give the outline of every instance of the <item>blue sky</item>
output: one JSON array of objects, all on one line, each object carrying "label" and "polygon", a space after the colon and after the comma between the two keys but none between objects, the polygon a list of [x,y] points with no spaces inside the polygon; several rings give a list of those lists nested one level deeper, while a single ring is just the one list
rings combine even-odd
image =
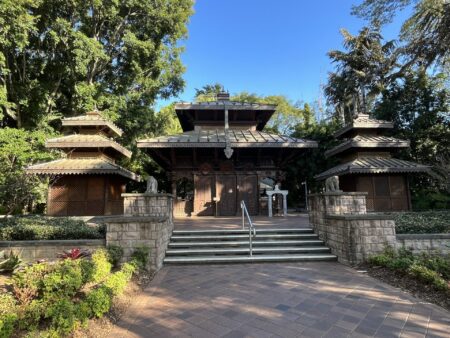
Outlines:
[{"label": "blue sky", "polygon": [[[197,0],[194,7],[195,11],[188,26],[189,38],[182,42],[186,49],[182,57],[187,70],[184,76],[186,83],[185,92],[169,101],[193,101],[195,89],[210,83],[221,82],[230,93],[247,91],[263,95],[272,95],[283,94],[295,101],[300,100],[310,103],[319,97],[320,85],[326,82],[327,74],[333,67],[326,53],[332,49],[342,49],[342,37],[339,30],[345,28],[355,35],[363,26],[364,21],[350,15],[351,5],[362,1],[359,0]],[[393,23],[385,27],[383,31],[385,38],[392,39],[397,37],[400,27],[408,12],[399,15]]]}]

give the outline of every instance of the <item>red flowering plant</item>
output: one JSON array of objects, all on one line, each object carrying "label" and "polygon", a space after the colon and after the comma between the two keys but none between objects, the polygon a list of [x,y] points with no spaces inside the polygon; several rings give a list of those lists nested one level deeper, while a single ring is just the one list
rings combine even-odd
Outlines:
[{"label": "red flowering plant", "polygon": [[89,250],[85,249],[74,248],[70,250],[66,250],[61,253],[60,252],[57,256],[62,259],[70,259],[74,260],[82,258],[90,257],[91,256],[91,252]]}]

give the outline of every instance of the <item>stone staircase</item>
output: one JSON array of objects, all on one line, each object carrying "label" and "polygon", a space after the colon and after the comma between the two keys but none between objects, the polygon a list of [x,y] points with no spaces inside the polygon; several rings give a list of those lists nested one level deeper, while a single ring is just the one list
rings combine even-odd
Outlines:
[{"label": "stone staircase", "polygon": [[230,263],[272,262],[298,261],[333,261],[337,259],[310,228],[297,229],[257,229],[256,235],[253,239],[253,255],[249,256],[249,235],[248,230],[174,230],[164,260],[165,265],[174,264]]}]

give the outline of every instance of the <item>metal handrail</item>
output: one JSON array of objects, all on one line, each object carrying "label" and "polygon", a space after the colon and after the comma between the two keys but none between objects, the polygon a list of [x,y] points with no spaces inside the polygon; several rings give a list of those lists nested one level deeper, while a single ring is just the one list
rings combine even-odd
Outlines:
[{"label": "metal handrail", "polygon": [[242,200],[240,204],[242,212],[242,229],[245,230],[245,217],[246,215],[249,225],[249,255],[252,256],[252,237],[256,237],[256,229],[254,226],[250,216],[244,200]]}]

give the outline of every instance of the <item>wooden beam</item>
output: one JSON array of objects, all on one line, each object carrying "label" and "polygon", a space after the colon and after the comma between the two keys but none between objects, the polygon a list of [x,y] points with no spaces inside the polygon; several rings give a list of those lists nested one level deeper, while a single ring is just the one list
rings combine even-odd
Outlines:
[{"label": "wooden beam", "polygon": [[171,162],[166,156],[162,154],[162,152],[156,149],[152,149],[153,155],[159,158],[161,161],[162,162],[168,166],[165,168],[171,168]]}]

